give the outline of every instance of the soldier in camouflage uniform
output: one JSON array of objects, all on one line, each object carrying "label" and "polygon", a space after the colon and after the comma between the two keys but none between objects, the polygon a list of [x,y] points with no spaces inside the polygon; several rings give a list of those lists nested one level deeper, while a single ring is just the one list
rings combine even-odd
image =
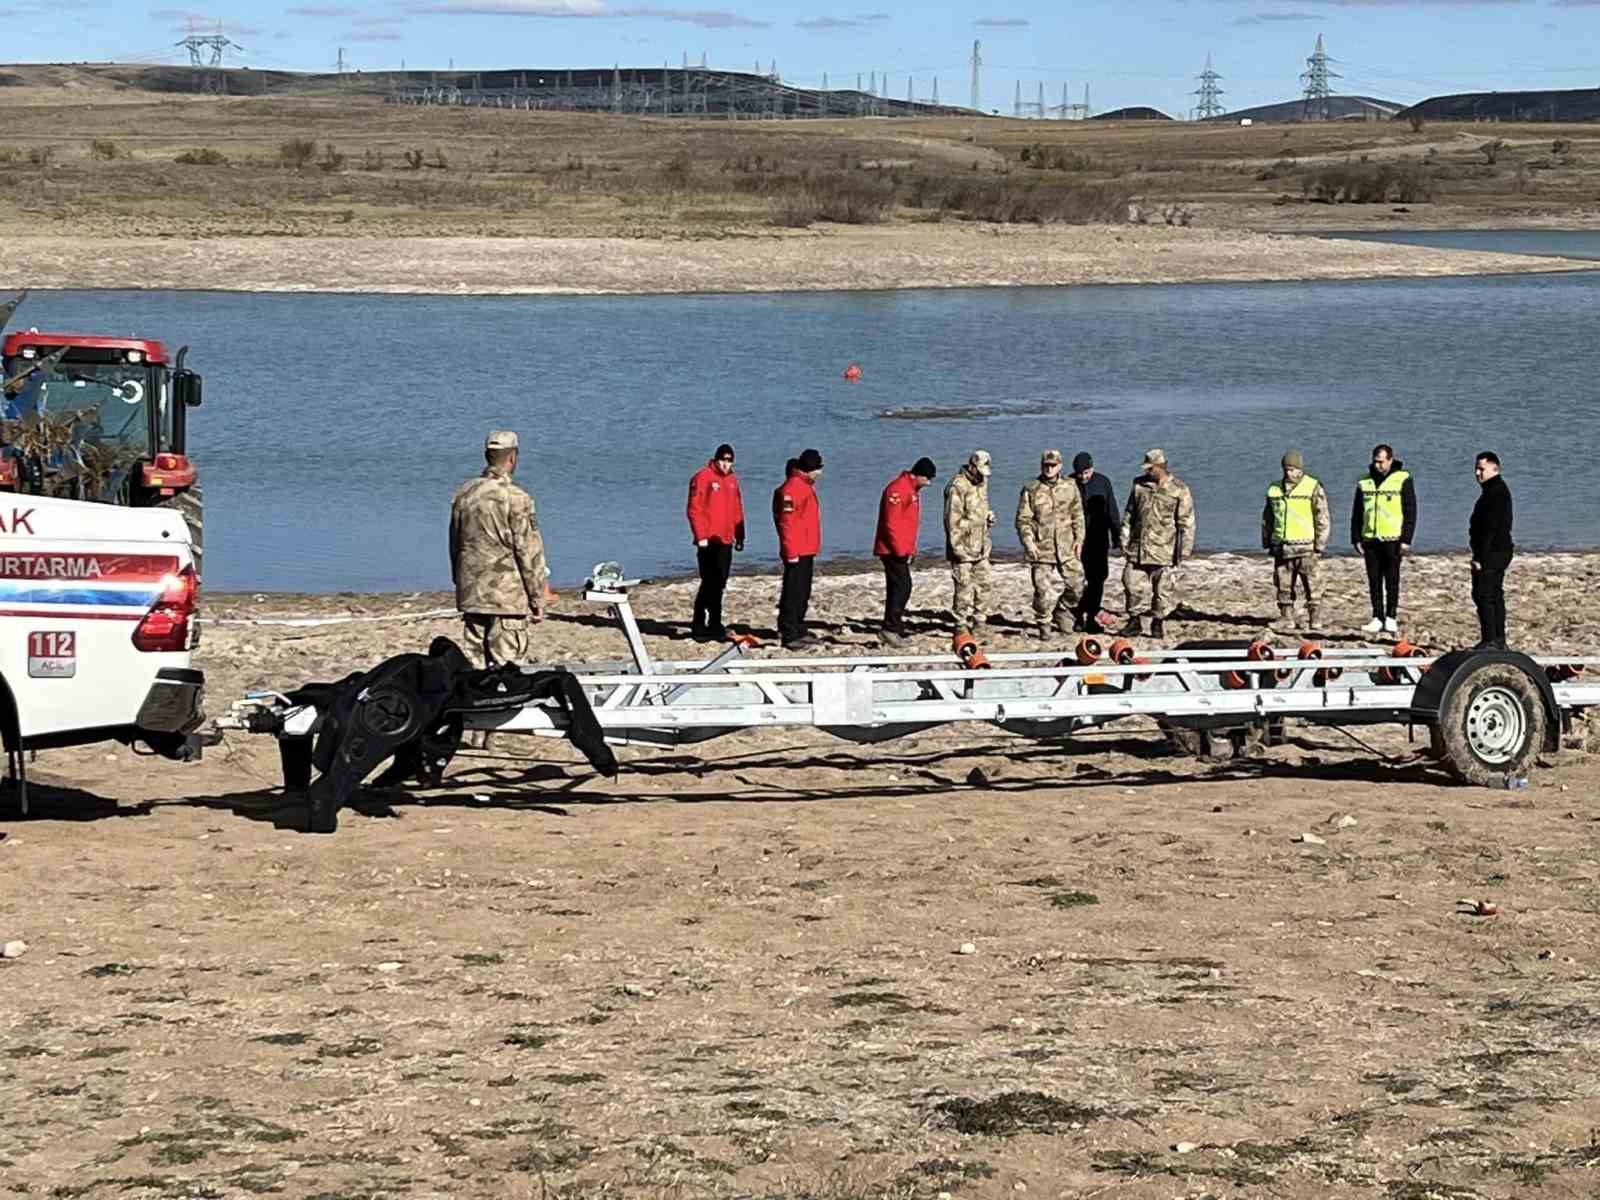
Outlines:
[{"label": "soldier in camouflage uniform", "polygon": [[987,606],[990,587],[991,530],[995,517],[989,505],[987,483],[992,470],[991,457],[986,450],[976,450],[946,488],[944,515],[947,560],[951,563],[954,592],[952,610],[958,629],[973,631],[988,614]]},{"label": "soldier in camouflage uniform", "polygon": [[1281,459],[1283,477],[1268,486],[1261,524],[1261,545],[1273,555],[1275,589],[1281,624],[1287,628],[1302,628],[1294,618],[1294,604],[1297,592],[1303,593],[1306,604],[1308,629],[1317,628],[1319,558],[1326,548],[1331,528],[1331,511],[1326,493],[1319,480],[1305,472],[1303,455],[1297,450],[1288,450]]},{"label": "soldier in camouflage uniform", "polygon": [[1129,620],[1124,633],[1140,633],[1145,606],[1140,594],[1148,582],[1151,592],[1150,635],[1165,636],[1165,620],[1179,604],[1176,568],[1193,554],[1195,538],[1195,510],[1189,486],[1168,471],[1164,450],[1151,448],[1144,457],[1144,473],[1134,480],[1126,505],[1121,533],[1125,559],[1123,578]]},{"label": "soldier in camouflage uniform", "polygon": [[533,498],[511,480],[518,461],[518,437],[514,431],[490,432],[485,444],[486,467],[482,474],[462,485],[453,500],[450,529],[450,555],[458,609],[463,615],[468,644],[481,652],[488,666],[526,662],[529,652],[528,621],[542,621],[548,574]]},{"label": "soldier in camouflage uniform", "polygon": [[1072,633],[1082,581],[1080,561],[1085,535],[1085,521],[1080,491],[1074,479],[1062,477],[1062,452],[1052,449],[1042,454],[1040,475],[1022,488],[1015,519],[1017,532],[1032,576],[1034,615],[1040,640],[1049,638],[1051,621],[1061,633]]}]

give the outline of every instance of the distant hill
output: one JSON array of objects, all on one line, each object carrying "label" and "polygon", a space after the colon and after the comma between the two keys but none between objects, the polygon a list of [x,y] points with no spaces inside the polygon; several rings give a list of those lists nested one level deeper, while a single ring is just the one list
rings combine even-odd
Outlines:
[{"label": "distant hill", "polygon": [[1157,109],[1145,106],[1132,106],[1096,114],[1090,119],[1101,121],[1171,121],[1173,118]]},{"label": "distant hill", "polygon": [[1399,113],[1404,120],[1414,117],[1429,120],[1484,120],[1578,122],[1600,120],[1600,89],[1571,89],[1567,90],[1463,93],[1429,98]]},{"label": "distant hill", "polygon": [[[1365,96],[1332,96],[1327,102],[1328,120],[1391,119],[1405,107],[1401,103]],[[1242,119],[1264,122],[1284,122],[1305,120],[1305,102],[1302,98],[1279,103],[1238,110],[1207,120],[1234,123]]]}]

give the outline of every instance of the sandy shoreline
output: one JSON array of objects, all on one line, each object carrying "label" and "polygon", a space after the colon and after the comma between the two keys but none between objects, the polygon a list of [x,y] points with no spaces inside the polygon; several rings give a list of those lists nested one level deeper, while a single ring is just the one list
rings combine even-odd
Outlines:
[{"label": "sandy shoreline", "polygon": [[1594,263],[1232,230],[1139,226],[1020,227],[953,225],[854,227],[695,239],[432,237],[114,238],[22,235],[8,239],[9,287],[450,294],[645,294],[1361,279],[1595,270]]}]

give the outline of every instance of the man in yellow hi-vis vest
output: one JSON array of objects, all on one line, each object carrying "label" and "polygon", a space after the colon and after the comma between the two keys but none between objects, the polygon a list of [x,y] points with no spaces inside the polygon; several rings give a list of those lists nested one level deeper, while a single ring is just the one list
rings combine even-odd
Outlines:
[{"label": "man in yellow hi-vis vest", "polygon": [[1318,557],[1325,551],[1331,529],[1331,517],[1326,493],[1318,479],[1305,473],[1303,456],[1299,450],[1290,450],[1282,456],[1283,477],[1268,486],[1262,518],[1262,546],[1273,554],[1276,597],[1282,623],[1301,628],[1294,620],[1294,602],[1297,591],[1304,593],[1308,628],[1317,628]]},{"label": "man in yellow hi-vis vest", "polygon": [[1387,444],[1380,444],[1373,449],[1371,470],[1357,482],[1351,517],[1351,543],[1364,557],[1368,579],[1372,619],[1362,627],[1363,632],[1398,634],[1398,606],[1401,560],[1410,550],[1416,530],[1418,511],[1413,478]]}]

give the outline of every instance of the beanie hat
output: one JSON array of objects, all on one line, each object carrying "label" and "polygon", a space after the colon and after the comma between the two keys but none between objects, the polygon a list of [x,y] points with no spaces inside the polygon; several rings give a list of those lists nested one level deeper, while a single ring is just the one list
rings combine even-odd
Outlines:
[{"label": "beanie hat", "polygon": [[818,470],[823,467],[823,461],[819,451],[813,448],[804,449],[798,459],[798,466],[800,470],[806,472]]},{"label": "beanie hat", "polygon": [[726,457],[731,458],[735,457],[734,449],[730,444],[722,443],[716,449],[713,455],[713,459],[720,459]]},{"label": "beanie hat", "polygon": [[1072,464],[1072,468],[1075,473],[1091,468],[1093,464],[1092,456],[1087,452],[1078,452],[1074,457]]},{"label": "beanie hat", "polygon": [[918,459],[911,469],[911,474],[930,480],[936,478],[936,466],[930,458],[924,456]]}]

